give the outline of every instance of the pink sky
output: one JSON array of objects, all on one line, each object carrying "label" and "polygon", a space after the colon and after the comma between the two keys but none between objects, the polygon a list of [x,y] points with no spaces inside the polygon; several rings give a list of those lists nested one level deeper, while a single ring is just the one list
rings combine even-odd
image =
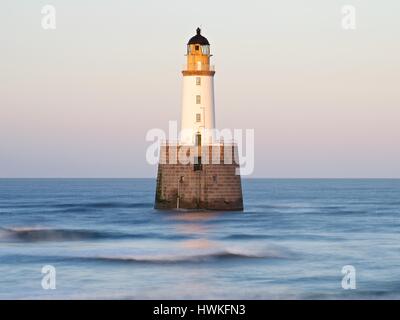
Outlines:
[{"label": "pink sky", "polygon": [[167,128],[169,120],[180,120],[181,69],[185,59],[185,45],[198,25],[202,25],[204,34],[210,41],[215,66],[216,122],[219,128],[255,128],[255,177],[375,177],[400,178],[400,25],[398,1],[386,1],[384,6],[376,1],[346,1],[357,8],[357,30],[346,31],[341,28],[341,4],[324,4],[320,1],[283,1],[225,2],[205,1],[206,14],[188,2],[145,1],[134,4],[128,0],[115,3],[53,1],[57,11],[57,30],[44,31],[40,24],[42,3],[6,1],[1,10],[0,51],[0,177],[155,177],[156,167],[146,164],[145,151],[149,144],[144,137],[150,128]]}]

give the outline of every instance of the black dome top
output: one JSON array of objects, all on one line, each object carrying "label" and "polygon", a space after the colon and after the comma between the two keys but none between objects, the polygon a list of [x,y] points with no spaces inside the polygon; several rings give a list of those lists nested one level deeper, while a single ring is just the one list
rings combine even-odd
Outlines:
[{"label": "black dome top", "polygon": [[197,34],[190,39],[188,43],[188,45],[194,44],[205,45],[209,45],[207,38],[203,37],[201,34],[201,29],[199,28],[197,28],[196,32]]}]

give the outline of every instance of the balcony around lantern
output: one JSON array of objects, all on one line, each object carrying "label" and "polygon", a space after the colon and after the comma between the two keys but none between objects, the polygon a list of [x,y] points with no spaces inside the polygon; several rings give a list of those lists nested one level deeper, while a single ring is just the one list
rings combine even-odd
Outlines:
[{"label": "balcony around lantern", "polygon": [[215,67],[214,65],[204,64],[185,64],[184,63],[182,71],[215,71]]}]

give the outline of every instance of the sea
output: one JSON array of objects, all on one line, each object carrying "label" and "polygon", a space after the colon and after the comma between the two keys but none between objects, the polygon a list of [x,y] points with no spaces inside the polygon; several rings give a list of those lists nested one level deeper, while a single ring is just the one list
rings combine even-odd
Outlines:
[{"label": "sea", "polygon": [[244,212],[229,212],[182,210],[154,210],[155,179],[0,179],[0,299],[400,299],[400,180],[392,179],[243,179]]}]

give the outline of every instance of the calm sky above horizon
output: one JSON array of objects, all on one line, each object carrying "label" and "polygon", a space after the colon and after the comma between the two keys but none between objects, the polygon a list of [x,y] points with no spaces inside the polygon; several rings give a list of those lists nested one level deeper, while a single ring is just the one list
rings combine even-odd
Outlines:
[{"label": "calm sky above horizon", "polygon": [[[169,120],[180,120],[181,74],[187,42],[199,25],[210,42],[215,66],[216,120],[218,128],[255,128],[255,177],[334,177],[365,177],[400,178],[400,2],[396,0],[377,1],[369,0],[322,1],[318,0],[242,1],[186,1],[120,0],[116,1],[6,0],[0,3],[0,177],[155,177],[156,167],[146,163],[145,152],[150,143],[145,140],[146,132],[152,128],[167,129]],[[43,30],[41,26],[41,8],[47,4],[54,5],[57,11],[57,30]],[[356,30],[344,30],[341,26],[343,4],[356,7]]]}]

